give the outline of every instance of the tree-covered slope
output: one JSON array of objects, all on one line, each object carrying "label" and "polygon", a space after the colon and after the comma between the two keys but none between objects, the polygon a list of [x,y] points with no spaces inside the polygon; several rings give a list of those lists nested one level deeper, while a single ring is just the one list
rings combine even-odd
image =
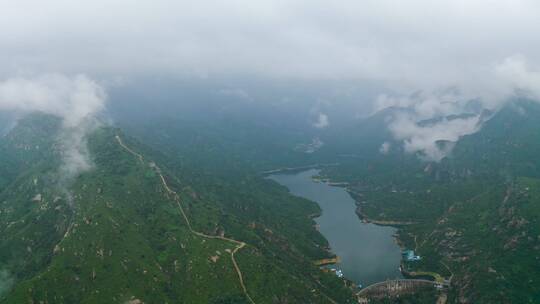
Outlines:
[{"label": "tree-covered slope", "polygon": [[60,123],[60,119],[42,114],[36,113],[28,117],[20,120],[16,128],[5,134],[0,137],[0,177],[0,191],[11,183],[16,177],[27,169],[46,159],[51,159],[57,151],[53,145],[54,141],[52,139],[59,130]]},{"label": "tree-covered slope", "polygon": [[[127,303],[251,303],[293,303],[297,302],[324,303],[353,301],[351,293],[341,280],[330,274],[322,273],[312,261],[329,255],[324,249],[326,242],[314,228],[311,216],[320,211],[314,203],[292,197],[285,189],[259,177],[245,176],[235,181],[226,181],[197,174],[194,169],[184,171],[178,166],[165,166],[177,163],[162,154],[131,139],[117,130],[105,127],[96,130],[88,136],[88,145],[94,166],[65,185],[58,169],[62,155],[54,132],[48,132],[39,148],[49,152],[34,160],[30,158],[12,174],[0,194],[0,266],[3,274],[10,273],[4,281],[12,283],[2,296],[2,303]],[[27,141],[21,128],[31,126],[39,128],[43,121],[34,119],[13,129],[11,134],[22,134],[12,140]],[[9,159],[24,159],[24,154],[14,153]],[[13,141],[2,140],[2,145],[14,148]]]},{"label": "tree-covered slope", "polygon": [[393,154],[368,157],[355,162],[343,162],[340,166],[325,168],[324,173],[337,181],[350,181],[349,189],[358,201],[360,216],[383,223],[403,223],[407,225],[399,225],[399,239],[403,247],[411,249],[423,257],[421,261],[404,263],[405,270],[418,273],[437,273],[451,281],[451,286],[448,299],[448,303],[535,303],[540,295],[540,291],[537,287],[540,279],[540,222],[538,170],[540,163],[540,104],[528,101],[516,101],[494,114],[477,133],[464,137],[456,144],[452,154],[439,163],[419,161],[404,155]]}]

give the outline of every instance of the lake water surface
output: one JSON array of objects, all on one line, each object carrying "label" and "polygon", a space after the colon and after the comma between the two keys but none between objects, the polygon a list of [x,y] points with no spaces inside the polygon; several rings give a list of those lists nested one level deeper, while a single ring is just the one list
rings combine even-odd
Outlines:
[{"label": "lake water surface", "polygon": [[335,266],[342,270],[345,277],[357,283],[366,286],[370,284],[388,279],[402,278],[399,267],[401,256],[399,247],[392,236],[396,232],[395,228],[362,223],[355,213],[355,202],[344,188],[330,186],[324,183],[319,183],[312,180],[312,176],[317,175],[319,171],[314,169],[292,174],[276,174],[269,177],[280,184],[286,186],[292,194],[301,197],[317,202],[322,210],[322,215],[314,220],[319,224],[320,231],[329,242],[332,252],[341,257],[341,263]]}]

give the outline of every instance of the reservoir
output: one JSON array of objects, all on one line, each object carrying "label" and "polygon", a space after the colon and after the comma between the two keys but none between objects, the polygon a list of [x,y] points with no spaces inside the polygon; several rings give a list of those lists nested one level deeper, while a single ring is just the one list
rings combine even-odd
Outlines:
[{"label": "reservoir", "polygon": [[365,286],[388,279],[402,278],[399,268],[401,257],[401,250],[394,240],[393,235],[397,230],[392,227],[387,227],[361,222],[355,212],[356,207],[355,202],[344,188],[331,186],[323,183],[313,181],[312,176],[318,175],[318,170],[314,169],[291,174],[286,173],[271,175],[269,178],[288,188],[293,195],[301,197],[317,202],[322,210],[322,215],[315,220],[319,226],[320,231],[328,241],[332,252],[341,258],[341,263],[335,266],[343,271],[343,275],[356,283]]}]

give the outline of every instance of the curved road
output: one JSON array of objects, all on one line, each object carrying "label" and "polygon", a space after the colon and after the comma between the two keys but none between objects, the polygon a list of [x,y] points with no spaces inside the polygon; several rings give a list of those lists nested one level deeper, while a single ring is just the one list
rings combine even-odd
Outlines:
[{"label": "curved road", "polygon": [[[244,283],[242,273],[240,269],[234,256],[235,253],[241,249],[246,246],[246,243],[229,238],[224,237],[220,236],[209,235],[196,231],[192,228],[191,223],[184,210],[181,203],[180,196],[173,190],[169,187],[162,173],[160,168],[156,165],[152,165],[160,177],[163,186],[166,190],[168,194],[172,196],[178,207],[191,233],[200,237],[210,239],[220,239],[229,242],[233,243],[237,246],[235,248],[231,253],[231,259],[236,272],[238,276],[241,287],[246,297],[251,303],[256,304],[250,296]],[[140,154],[134,151],[125,145],[119,135],[114,136],[120,146],[131,154],[137,157],[141,163],[145,164],[144,157]]]}]

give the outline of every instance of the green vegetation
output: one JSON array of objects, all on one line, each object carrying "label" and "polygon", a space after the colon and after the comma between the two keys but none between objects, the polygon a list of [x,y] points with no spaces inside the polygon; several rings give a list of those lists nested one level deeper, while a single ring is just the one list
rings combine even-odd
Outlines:
[{"label": "green vegetation", "polygon": [[358,202],[361,216],[381,221],[415,222],[415,224],[399,226],[399,239],[403,247],[412,249],[423,257],[421,261],[403,263],[405,270],[420,275],[441,276],[452,282],[448,296],[448,303],[535,303],[540,296],[540,272],[534,270],[540,268],[540,175],[538,170],[540,163],[536,156],[540,154],[540,105],[522,100],[498,112],[479,132],[464,138],[457,144],[451,156],[438,163],[425,163],[401,155],[387,155],[388,161],[382,161],[378,155],[353,162],[346,162],[337,167],[325,168],[324,174],[333,180],[350,182],[349,189]]},{"label": "green vegetation", "polygon": [[[10,153],[2,155],[18,167],[0,194],[0,268],[10,273],[15,285],[3,296],[2,303],[40,302],[57,303],[121,303],[142,301],[146,303],[247,303],[231,259],[235,244],[219,239],[208,239],[191,233],[177,205],[168,195],[155,169],[141,162],[118,144],[114,136],[121,131],[108,128],[98,129],[87,138],[95,167],[63,185],[58,169],[61,159],[54,125],[41,136],[40,156],[27,162],[17,163],[17,157],[24,159],[27,147],[18,143],[28,140],[22,128],[43,129],[56,119],[49,117],[31,117],[11,132],[19,135],[1,143]],[[307,301],[311,303],[352,302],[352,293],[339,278],[319,271],[312,260],[330,256],[324,249],[327,241],[313,228],[314,222],[309,216],[320,211],[315,203],[290,196],[285,189],[261,178],[246,176],[233,180],[200,177],[194,169],[182,168],[166,156],[121,135],[130,147],[159,164],[170,187],[178,193],[194,230],[210,235],[223,235],[249,244],[235,254],[250,296],[257,303],[290,302]]]},{"label": "green vegetation", "polygon": [[[324,167],[321,174],[335,182],[349,183],[348,189],[358,203],[360,215],[373,220],[391,223],[415,223],[411,225],[399,225],[399,239],[403,247],[413,249],[421,256],[423,260],[403,265],[410,272],[437,274],[447,279],[452,279],[448,302],[455,303],[462,301],[472,303],[529,302],[539,296],[534,284],[540,277],[536,271],[527,271],[515,264],[537,270],[539,243],[536,218],[538,214],[533,201],[515,205],[511,210],[520,214],[531,231],[521,231],[526,237],[517,236],[508,224],[522,219],[508,220],[499,213],[507,189],[516,187],[525,180],[540,178],[540,164],[535,156],[540,155],[540,105],[527,101],[518,101],[495,114],[479,132],[461,139],[454,148],[452,155],[438,163],[423,162],[415,155],[404,154],[400,142],[393,140],[384,120],[402,110],[395,108],[385,110],[353,126],[321,132],[320,137],[325,144],[322,149],[310,154],[295,151],[294,147],[301,142],[308,142],[313,135],[308,132],[277,132],[274,127],[263,128],[260,124],[247,122],[242,124],[219,121],[194,127],[180,119],[164,120],[154,125],[139,126],[129,129],[141,139],[168,156],[167,168],[173,168],[178,175],[188,171],[190,177],[196,177],[189,185],[197,185],[199,181],[218,180],[224,189],[232,189],[236,183],[249,194],[253,189],[240,184],[247,180],[265,184],[255,177],[259,172],[284,167],[295,167],[314,164],[335,163],[340,165]],[[388,155],[382,155],[378,149],[384,141],[390,142],[393,148]],[[504,248],[505,244],[516,238],[526,250]],[[517,282],[497,280],[494,270],[501,277],[508,278],[513,273],[521,275]],[[534,184],[528,187],[531,192],[538,187]],[[267,221],[271,226],[273,215]],[[199,193],[206,192],[199,187]]]},{"label": "green vegetation", "polygon": [[[153,160],[159,167],[167,183],[178,195],[193,230],[207,235],[227,237],[248,244],[235,253],[249,295],[257,303],[354,303],[352,291],[334,275],[320,271],[312,261],[330,257],[325,238],[314,229],[313,217],[321,212],[317,204],[291,195],[286,189],[260,175],[263,170],[329,163],[338,164],[322,168],[321,176],[336,182],[346,182],[348,190],[358,203],[360,217],[396,225],[401,247],[412,249],[423,258],[419,261],[403,262],[404,270],[419,275],[428,275],[449,282],[448,303],[534,303],[540,295],[540,232],[540,142],[540,105],[521,100],[495,114],[480,131],[458,141],[451,156],[438,163],[424,162],[399,150],[400,144],[390,138],[384,122],[394,109],[381,113],[348,128],[319,134],[326,146],[309,155],[297,149],[298,144],[309,142],[314,134],[297,130],[267,132],[269,127],[253,121],[226,120],[201,123],[172,118],[128,128],[132,138],[117,129],[100,128],[88,137],[89,146],[95,167],[66,184],[59,174],[62,143],[58,141],[59,119],[33,114],[0,140],[0,290],[3,303],[37,302],[62,303],[144,302],[149,303],[248,303],[229,254],[237,245],[222,239],[207,239],[190,231],[176,203],[165,190],[157,170],[148,165]],[[439,294],[432,287],[422,292],[379,303],[433,303]],[[142,163],[114,140],[119,133],[126,145],[144,156],[146,162]],[[388,155],[379,154],[378,148],[387,140],[395,147]]]}]

